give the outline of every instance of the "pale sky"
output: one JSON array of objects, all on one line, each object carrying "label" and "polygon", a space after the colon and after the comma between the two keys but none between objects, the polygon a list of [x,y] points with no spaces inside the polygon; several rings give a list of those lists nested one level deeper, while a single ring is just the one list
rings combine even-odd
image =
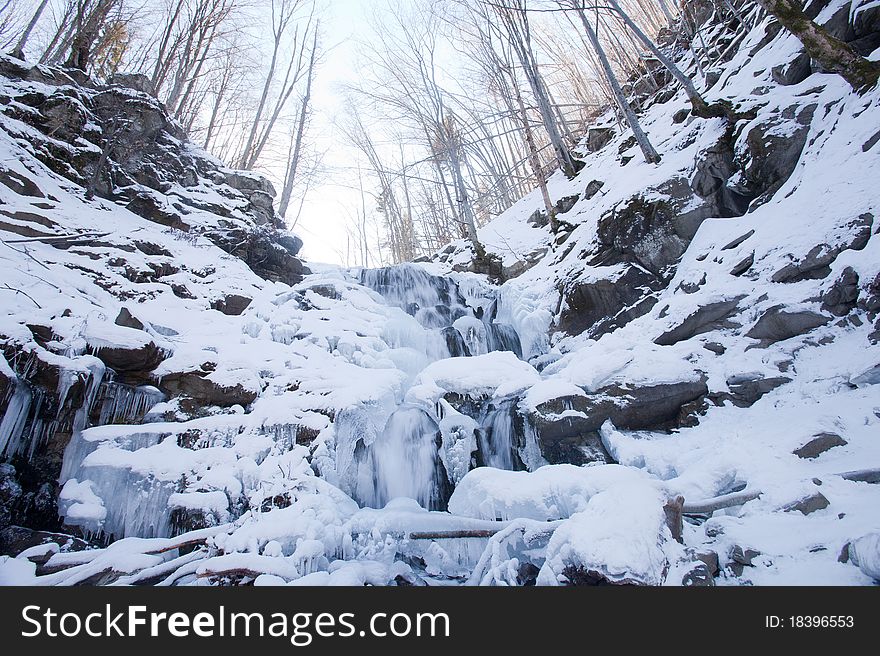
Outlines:
[{"label": "pale sky", "polygon": [[[344,250],[346,237],[345,226],[348,214],[359,204],[359,193],[349,187],[357,182],[357,173],[350,168],[356,165],[357,152],[347,145],[332,122],[342,110],[341,104],[343,93],[341,88],[345,83],[357,81],[354,72],[357,55],[356,40],[366,40],[370,33],[366,18],[369,8],[380,3],[369,0],[333,0],[322,17],[323,47],[326,54],[314,84],[313,95],[313,113],[310,138],[317,142],[318,150],[325,150],[324,167],[329,170],[322,178],[321,185],[310,190],[299,222],[293,230],[305,241],[302,254],[305,259],[318,262],[342,263],[340,252]],[[293,205],[288,212],[291,219],[297,212]]]}]

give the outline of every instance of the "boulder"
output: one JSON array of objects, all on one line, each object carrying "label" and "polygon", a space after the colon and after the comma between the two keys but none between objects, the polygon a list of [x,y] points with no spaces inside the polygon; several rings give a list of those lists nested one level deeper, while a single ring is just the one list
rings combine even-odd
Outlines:
[{"label": "boulder", "polygon": [[880,532],[871,532],[856,539],[847,544],[847,553],[848,559],[852,564],[856,566],[867,576],[871,577],[876,581],[880,581]]},{"label": "boulder", "polygon": [[836,316],[842,317],[846,315],[856,307],[859,295],[859,275],[850,267],[846,267],[840,276],[822,296],[822,309]]},{"label": "boulder", "polygon": [[150,380],[150,373],[166,359],[168,354],[152,341],[138,347],[110,346],[91,347],[93,354],[117,374],[120,382],[131,384],[144,384]]},{"label": "boulder", "polygon": [[638,266],[625,265],[623,272],[607,279],[576,281],[561,288],[561,300],[557,315],[557,329],[570,335],[578,335],[585,332],[595,336],[610,332],[647,313],[657,301],[652,294],[663,287],[655,276]]},{"label": "boulder", "polygon": [[806,52],[802,52],[793,59],[787,63],[774,66],[771,70],[771,74],[774,80],[779,84],[785,86],[795,85],[800,83],[807,79],[812,73],[811,60],[810,56]]},{"label": "boulder", "polygon": [[667,331],[654,340],[654,343],[663,346],[672,345],[700,334],[720,329],[738,327],[739,324],[729,320],[736,313],[739,303],[743,297],[737,297],[732,299],[708,304],[699,308],[685,319],[682,323]]},{"label": "boulder", "polygon": [[580,195],[574,194],[576,195],[566,196],[559,199],[554,206],[555,212],[558,214],[564,214],[570,211],[580,199]]},{"label": "boulder", "polygon": [[229,294],[221,299],[216,300],[212,302],[211,307],[227,315],[236,316],[241,315],[253,300],[247,297],[235,294]]},{"label": "boulder", "polygon": [[793,454],[803,459],[814,459],[831,449],[840,446],[844,446],[849,443],[836,433],[824,432],[814,435],[812,439],[794,451]]},{"label": "boulder", "polygon": [[587,148],[589,152],[595,152],[602,149],[610,142],[614,135],[614,131],[613,128],[607,127],[595,127],[588,130],[587,141]]},{"label": "boulder", "polygon": [[68,141],[73,141],[79,138],[89,119],[88,115],[82,101],[68,92],[59,92],[52,93],[40,107],[40,112],[45,118],[45,129],[56,138]]},{"label": "boulder", "polygon": [[812,104],[805,107],[791,105],[774,118],[754,126],[746,135],[741,153],[734,161],[736,167],[742,171],[742,181],[733,187],[735,192],[745,197],[757,199],[759,204],[768,201],[778,189],[782,187],[794,171],[806,144],[809,133],[809,126],[817,105]]},{"label": "boulder", "polygon": [[809,279],[819,279],[827,277],[831,271],[830,266],[843,251],[850,250],[863,250],[870,239],[874,216],[870,213],[864,213],[845,224],[849,229],[846,237],[833,244],[821,243],[814,247],[805,255],[799,257],[773,274],[771,281],[789,283]]},{"label": "boulder", "polygon": [[130,311],[126,307],[122,307],[114,323],[120,326],[131,328],[138,330],[144,330],[144,325],[142,322],[132,315]]},{"label": "boulder", "polygon": [[132,89],[151,96],[156,96],[156,90],[150,78],[144,74],[140,73],[114,73],[107,80],[108,85],[126,87],[124,88]]},{"label": "boulder", "polygon": [[783,507],[781,510],[784,512],[799,512],[804,515],[808,515],[823,509],[827,508],[830,504],[829,500],[821,493],[817,491]]},{"label": "boulder", "polygon": [[599,428],[609,419],[616,427],[626,430],[667,430],[680,426],[683,419],[683,408],[707,395],[708,391],[705,381],[694,381],[641,386],[621,383],[610,385],[584,396],[566,396],[541,403],[528,418],[535,431],[543,456],[551,462],[612,462],[599,437]]},{"label": "boulder", "polygon": [[604,181],[592,180],[587,186],[583,194],[583,197],[588,200],[593,198],[604,186]]},{"label": "boulder", "polygon": [[750,338],[760,340],[763,346],[802,335],[814,329],[829,324],[830,318],[812,311],[785,311],[781,305],[772,307],[766,311],[745,335]]},{"label": "boulder", "polygon": [[19,195],[40,198],[45,198],[45,195],[34,181],[15,171],[0,167],[0,184],[4,185]]},{"label": "boulder", "polygon": [[209,363],[197,370],[171,373],[163,376],[156,384],[162,392],[171,397],[181,397],[181,408],[190,413],[198,413],[202,408],[210,406],[225,407],[231,407],[235,405],[247,406],[257,398],[257,392],[246,388],[240,384],[225,386],[214,382],[208,376],[213,369],[213,365]]},{"label": "boulder", "polygon": [[727,383],[729,392],[710,395],[712,400],[717,403],[729,401],[738,407],[750,407],[769,392],[792,381],[791,378],[782,376],[765,378],[761,377],[734,377],[728,378]]},{"label": "boulder", "polygon": [[273,198],[277,195],[274,187],[268,179],[259,175],[242,171],[231,171],[226,174],[225,179],[226,184],[235,189],[244,193],[245,196],[250,197],[250,192],[258,191]]}]

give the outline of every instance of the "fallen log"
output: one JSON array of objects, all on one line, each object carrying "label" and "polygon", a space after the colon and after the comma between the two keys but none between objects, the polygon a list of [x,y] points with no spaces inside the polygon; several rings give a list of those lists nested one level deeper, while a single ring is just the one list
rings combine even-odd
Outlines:
[{"label": "fallen log", "polygon": [[438,531],[412,532],[408,534],[409,539],[416,540],[441,539],[481,538],[489,538],[496,534],[503,529],[497,529],[458,530],[448,531]]},{"label": "fallen log", "polygon": [[689,503],[685,502],[682,508],[682,514],[692,515],[697,514],[706,514],[723,509],[738,506],[758,498],[763,493],[759,490],[745,490],[727,494],[712,498]]}]

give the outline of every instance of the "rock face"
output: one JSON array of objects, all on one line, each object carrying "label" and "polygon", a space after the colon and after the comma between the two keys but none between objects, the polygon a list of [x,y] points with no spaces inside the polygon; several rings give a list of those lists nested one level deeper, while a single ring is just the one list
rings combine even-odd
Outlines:
[{"label": "rock face", "polygon": [[583,396],[562,397],[540,404],[529,417],[530,423],[534,426],[543,455],[550,463],[569,462],[580,464],[587,462],[612,462],[599,437],[599,429],[609,419],[616,427],[627,430],[662,430],[681,426],[688,421],[689,409],[709,392],[705,381],[694,381],[654,385],[614,384]]},{"label": "rock face", "polygon": [[722,328],[731,328],[740,325],[730,320],[737,311],[741,297],[726,301],[721,301],[703,306],[689,316],[681,323],[654,340],[657,345],[672,345],[703,333]]},{"label": "rock face", "polygon": [[763,346],[802,335],[816,328],[826,325],[831,320],[827,317],[813,311],[785,311],[782,306],[776,306],[767,310],[753,327],[746,333],[747,337],[760,340]]},{"label": "rock face", "polygon": [[570,335],[578,335],[585,332],[592,336],[597,336],[623,326],[630,321],[648,312],[657,301],[649,295],[662,287],[658,278],[639,266],[631,265],[624,267],[623,273],[613,279],[605,279],[568,283],[561,291],[561,306],[558,312],[559,319],[557,329]]},{"label": "rock face", "polygon": [[[169,117],[144,75],[116,74],[103,86],[85,78],[78,83],[60,70],[31,66],[4,56],[0,60],[0,75],[15,81],[37,80],[47,86],[29,89],[3,108],[4,113],[37,129],[26,137],[34,142],[34,154],[53,171],[82,186],[91,185],[95,194],[126,205],[131,211],[147,219],[184,232],[197,231],[228,252],[247,261],[255,273],[273,281],[298,283],[307,270],[296,256],[302,244],[285,230],[272,205],[276,193],[270,182],[258,174],[226,170],[216,161],[187,146],[184,130]],[[11,171],[0,174],[0,181],[20,193],[43,196],[36,184]],[[222,205],[202,201],[203,196],[180,191],[199,186],[209,187],[229,203]],[[225,225],[216,221],[202,228],[193,218],[203,211],[229,218]],[[98,171],[102,152],[108,155]]]}]

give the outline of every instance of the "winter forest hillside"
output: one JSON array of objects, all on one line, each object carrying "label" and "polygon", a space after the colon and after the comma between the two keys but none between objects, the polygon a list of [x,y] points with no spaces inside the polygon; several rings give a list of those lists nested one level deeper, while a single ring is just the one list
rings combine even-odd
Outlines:
[{"label": "winter forest hillside", "polygon": [[[298,0],[178,0],[133,6],[125,0],[0,1],[0,272],[0,585],[874,585],[880,578],[880,253],[876,173],[880,164],[880,1],[865,0],[611,0],[601,7],[575,0],[464,0],[388,2],[361,45],[356,79],[341,83],[337,116],[327,118],[319,81],[329,70],[336,35],[326,7]],[[308,230],[332,229],[330,188],[350,202],[334,265],[308,259]]]}]

